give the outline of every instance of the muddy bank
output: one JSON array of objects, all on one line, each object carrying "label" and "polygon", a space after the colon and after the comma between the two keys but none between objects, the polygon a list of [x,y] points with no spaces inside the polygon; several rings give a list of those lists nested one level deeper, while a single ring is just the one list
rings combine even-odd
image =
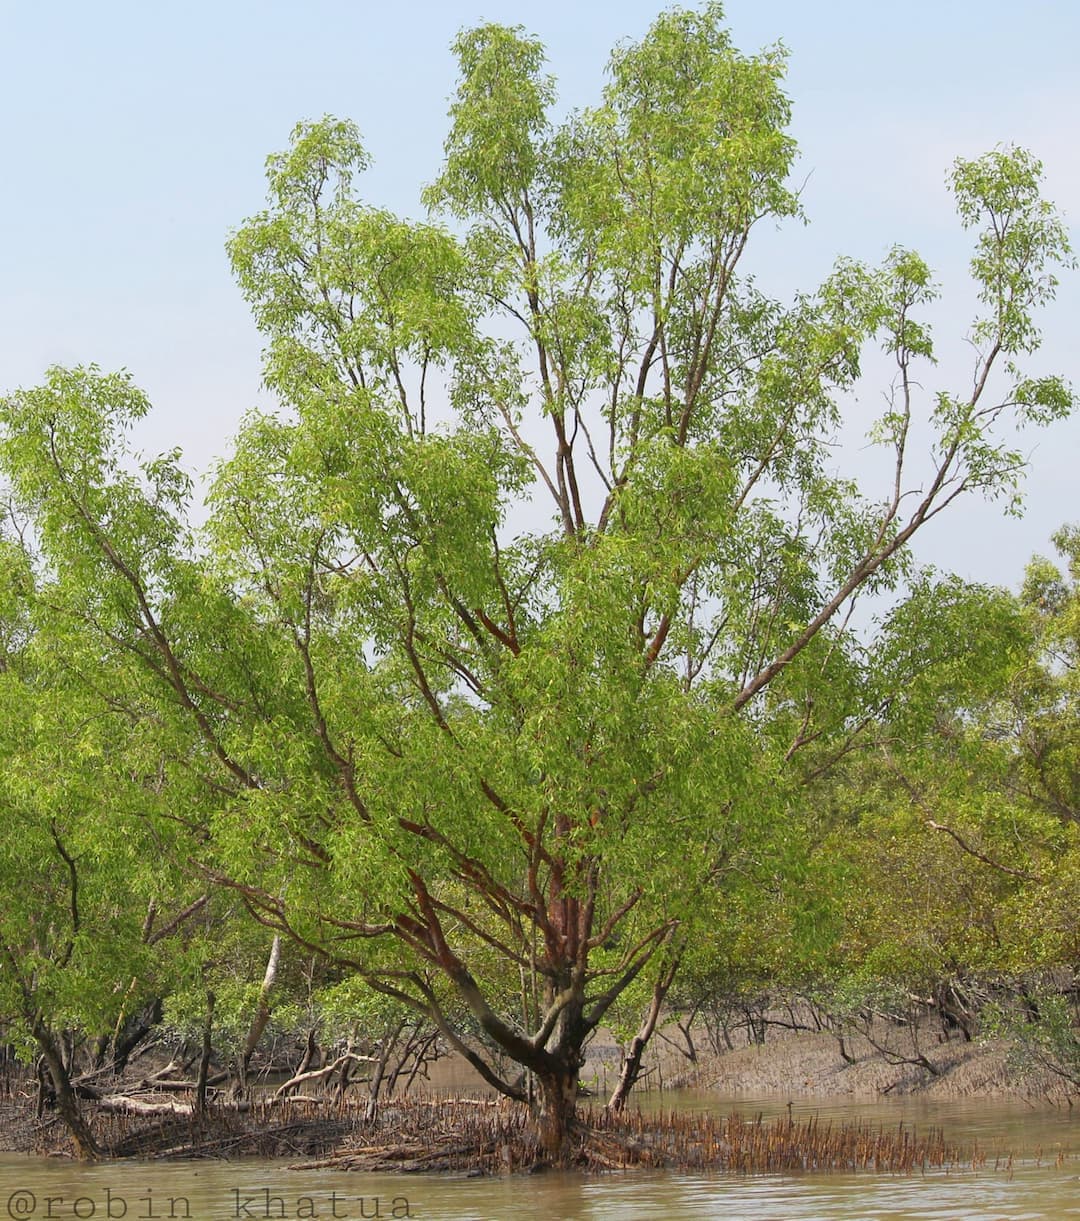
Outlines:
[{"label": "muddy bank", "polygon": [[[212,1106],[201,1120],[189,1115],[151,1115],[102,1110],[89,1101],[82,1110],[97,1143],[108,1158],[215,1158],[227,1160],[244,1157],[269,1158],[328,1155],[357,1130],[363,1119],[363,1107],[345,1107],[309,1101],[285,1108],[254,1105],[243,1109]],[[69,1132],[59,1116],[47,1111],[39,1118],[32,1097],[0,1103],[0,1152],[33,1154],[48,1157],[73,1157],[75,1152]]]},{"label": "muddy bank", "polygon": [[867,1099],[888,1096],[918,1095],[940,1099],[979,1098],[1069,1104],[1063,1081],[1049,1072],[1020,1069],[1014,1049],[1004,1040],[979,1039],[968,1042],[957,1039],[943,1042],[921,1041],[913,1047],[907,1032],[875,1031],[876,1047],[859,1035],[847,1035],[842,1046],[833,1033],[794,1031],[770,1032],[766,1042],[739,1047],[720,1056],[705,1056],[697,1066],[669,1053],[656,1057],[650,1081],[666,1088],[685,1086],[730,1095],[824,1098],[843,1096]]},{"label": "muddy bank", "polygon": [[[472,1177],[540,1172],[549,1168],[524,1105],[481,1099],[413,1099],[387,1105],[374,1122],[365,1118],[362,1107],[338,1107],[334,1115],[311,1105],[290,1116],[254,1108],[244,1113],[212,1110],[200,1123],[97,1112],[88,1107],[86,1117],[96,1140],[110,1158],[186,1160],[194,1159],[289,1158],[293,1170],[327,1169],[402,1174],[448,1172]],[[982,1156],[976,1148],[961,1148],[936,1129],[918,1133],[906,1127],[824,1123],[811,1119],[751,1117],[633,1109],[621,1116],[583,1105],[571,1134],[570,1166],[594,1172],[640,1168],[772,1174],[793,1170],[833,1170],[905,1173],[972,1165]],[[27,1152],[51,1156],[71,1156],[73,1151],[64,1131],[48,1121],[28,1122],[24,1119],[14,1128],[4,1126],[7,1139],[20,1129],[28,1140]]]},{"label": "muddy bank", "polygon": [[[87,1103],[86,1112],[98,1143],[113,1157],[211,1157],[351,1158],[356,1167],[394,1169],[504,1170],[529,1168],[538,1158],[523,1111],[491,1097],[490,1091],[464,1062],[448,1056],[434,1066],[423,1097],[386,1098],[374,1125],[367,1119],[367,1100],[358,1094],[276,1100],[268,1096],[236,1106],[217,1105],[200,1121],[187,1114],[124,1114]],[[911,1095],[942,1099],[978,1098],[1064,1104],[1069,1101],[1061,1080],[1048,1073],[1021,1073],[1007,1043],[991,1040],[936,1039],[882,1025],[871,1037],[773,1028],[763,1043],[752,1042],[719,1055],[700,1052],[694,1061],[661,1040],[654,1042],[643,1081],[633,1097],[647,1114],[681,1088],[710,1091],[726,1098],[873,1099]],[[582,1075],[582,1119],[596,1163],[632,1164],[634,1143],[645,1149],[662,1144],[666,1132],[658,1125],[645,1145],[632,1136],[628,1154],[609,1131],[601,1108],[618,1075],[618,1047],[609,1039],[597,1039],[590,1045]],[[0,1093],[0,1150],[66,1157],[73,1152],[66,1129],[54,1113],[36,1114],[36,1083],[7,1079]],[[155,1096],[139,1090],[140,1107],[191,1110],[175,1094]]]},{"label": "muddy bank", "polygon": [[[655,1038],[646,1053],[642,1077],[629,1105],[678,1089],[711,1090],[722,1096],[823,1098],[848,1097],[863,1099],[911,1095],[943,1099],[981,1098],[1069,1105],[1063,1081],[1048,1071],[1036,1072],[1022,1068],[1014,1047],[1005,1040],[978,1037],[968,1041],[959,1036],[945,1040],[931,1030],[915,1031],[881,1022],[870,1031],[873,1041],[857,1033],[845,1032],[842,1042],[833,1032],[796,1030],[770,1025],[764,1043],[746,1041],[721,1053],[699,1046],[694,1061],[661,1038]],[[620,1064],[619,1047],[602,1031],[587,1047],[581,1079],[583,1101],[603,1105],[617,1083]],[[449,1055],[433,1067],[426,1085],[436,1092],[490,1097],[489,1087],[463,1060]]]}]

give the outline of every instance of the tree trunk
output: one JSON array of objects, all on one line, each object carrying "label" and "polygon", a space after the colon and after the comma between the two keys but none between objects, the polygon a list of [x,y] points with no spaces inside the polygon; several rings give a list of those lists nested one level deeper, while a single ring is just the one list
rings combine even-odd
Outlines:
[{"label": "tree trunk", "polygon": [[195,1115],[200,1121],[205,1117],[208,1079],[212,1047],[213,1018],[216,1000],[214,992],[208,991],[201,1052],[197,1080],[195,1104]]},{"label": "tree trunk", "polygon": [[634,1037],[623,1055],[618,1082],[607,1103],[607,1109],[616,1113],[623,1111],[630,1092],[640,1076],[642,1056],[652,1030],[646,1031],[644,1025]]},{"label": "tree trunk", "polygon": [[339,1103],[343,1103],[350,1084],[354,1059],[350,1043],[346,1047],[346,1052],[340,1059],[340,1064],[338,1072],[338,1081],[334,1093]]},{"label": "tree trunk", "polygon": [[373,1070],[369,1085],[368,1100],[366,1105],[364,1118],[366,1123],[373,1124],[378,1117],[379,1103],[379,1097],[384,1077],[386,1067],[391,1051],[389,1045],[381,1048]]},{"label": "tree trunk", "polygon": [[639,1029],[624,1054],[619,1080],[608,1102],[608,1109],[614,1112],[622,1112],[630,1091],[639,1078],[643,1053],[655,1030],[664,1002],[676,975],[680,959],[677,957],[668,963],[655,982],[649,1008]]},{"label": "tree trunk", "polygon": [[394,1028],[387,1026],[379,1045],[379,1050],[370,1079],[368,1103],[365,1109],[365,1122],[374,1123],[378,1116],[379,1098],[385,1074],[391,1056],[405,1026],[405,1020],[401,1020]]},{"label": "tree trunk", "polygon": [[236,1080],[233,1093],[238,1097],[247,1090],[247,1075],[252,1057],[271,1017],[270,995],[276,981],[281,958],[282,942],[280,935],[275,934],[267,962],[255,1012],[242,1048],[236,1062]]},{"label": "tree trunk", "polygon": [[33,1032],[53,1086],[57,1111],[67,1127],[72,1138],[78,1159],[85,1161],[99,1160],[102,1156],[102,1151],[91,1131],[82,1112],[72,1085],[70,1075],[59,1047],[50,1030],[38,1018],[33,1025]]},{"label": "tree trunk", "polygon": [[572,1161],[572,1137],[575,1124],[578,1089],[578,1068],[565,1069],[536,1074],[539,1087],[539,1095],[536,1116],[537,1129],[541,1148],[546,1160],[556,1166],[569,1166]]},{"label": "tree trunk", "polygon": [[[321,1065],[322,1057],[317,1045],[316,1038],[317,1027],[311,1027],[307,1034],[305,1049],[301,1061],[292,1075],[293,1080],[303,1077],[308,1071],[317,1056]],[[286,1087],[282,1086],[277,1092],[279,1095],[286,1091]]]},{"label": "tree trunk", "polygon": [[161,1022],[163,1013],[161,998],[153,998],[136,1013],[126,1018],[112,1039],[113,1047],[112,1068],[115,1073],[122,1074],[126,1069],[133,1052],[152,1030],[155,1025]]}]

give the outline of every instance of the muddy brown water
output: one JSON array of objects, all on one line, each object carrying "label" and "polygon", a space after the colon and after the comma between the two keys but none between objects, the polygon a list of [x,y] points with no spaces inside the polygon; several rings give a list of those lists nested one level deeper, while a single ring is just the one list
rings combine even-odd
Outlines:
[{"label": "muddy brown water", "polygon": [[[58,1160],[0,1155],[0,1221],[58,1221],[79,1218],[155,1221],[187,1217],[190,1221],[336,1219],[412,1217],[432,1221],[636,1221],[722,1218],[726,1221],[876,1221],[896,1219],[991,1221],[1080,1218],[1080,1113],[1012,1102],[887,1100],[866,1103],[845,1099],[792,1102],[794,1117],[818,1116],[820,1121],[942,1127],[951,1142],[980,1150],[984,1164],[909,1176],[818,1174],[749,1177],[671,1173],[547,1174],[498,1179],[439,1176],[403,1176],[288,1170],[286,1162],[117,1163],[86,1167]],[[705,1093],[675,1092],[643,1099],[647,1106],[739,1113],[748,1118],[788,1114],[784,1099],[722,1098]]]}]

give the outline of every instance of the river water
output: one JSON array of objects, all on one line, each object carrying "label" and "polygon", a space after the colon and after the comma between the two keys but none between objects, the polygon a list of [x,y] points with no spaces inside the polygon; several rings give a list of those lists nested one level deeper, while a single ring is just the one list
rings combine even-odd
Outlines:
[{"label": "river water", "polygon": [[[54,1160],[0,1155],[0,1221],[70,1221],[74,1218],[122,1218],[126,1221],[218,1220],[281,1221],[407,1217],[437,1221],[671,1221],[714,1218],[735,1221],[879,1221],[886,1219],[989,1221],[1080,1218],[1080,1113],[1010,1103],[895,1100],[867,1103],[816,1101],[792,1103],[794,1118],[817,1115],[824,1121],[943,1127],[949,1140],[969,1148],[975,1143],[986,1158],[984,1165],[909,1176],[827,1174],[743,1176],[629,1172],[590,1176],[558,1173],[485,1179],[447,1176],[399,1176],[319,1171],[290,1171],[284,1162],[115,1163],[89,1167]],[[788,1113],[784,1100],[726,1099],[685,1092],[665,1095],[662,1104],[755,1116]]]}]

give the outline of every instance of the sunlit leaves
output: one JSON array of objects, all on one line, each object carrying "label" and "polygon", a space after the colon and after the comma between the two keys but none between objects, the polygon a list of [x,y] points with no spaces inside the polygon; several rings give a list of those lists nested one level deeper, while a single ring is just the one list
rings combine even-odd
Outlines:
[{"label": "sunlit leaves", "polygon": [[976,338],[1009,353],[1032,352],[1038,343],[1038,333],[1030,310],[1052,298],[1058,281],[1051,269],[1055,264],[1071,265],[1071,249],[1064,224],[1053,206],[1039,195],[1043,165],[1025,149],[1000,148],[974,160],[957,159],[952,172],[952,184],[960,217],[966,228],[981,226],[971,270],[980,286],[980,297],[992,312],[975,324]]},{"label": "sunlit leaves", "polygon": [[460,33],[453,46],[462,74],[450,109],[451,129],[446,141],[446,165],[427,195],[427,202],[461,216],[490,213],[516,224],[529,224],[528,199],[540,166],[537,146],[547,127],[546,112],[554,98],[553,81],[541,72],[545,57],[542,46],[520,29],[488,24]]},{"label": "sunlit leaves", "polygon": [[[265,377],[281,410],[249,416],[214,478],[204,530],[186,528],[189,488],[175,454],[142,462],[125,439],[147,402],[126,376],[61,370],[0,406],[0,460],[15,497],[0,593],[0,657],[8,666],[38,629],[91,711],[116,723],[131,786],[198,863],[284,932],[433,1014],[443,1004],[534,1070],[576,1071],[583,1042],[613,997],[716,920],[726,952],[754,957],[742,922],[767,929],[757,966],[825,963],[843,914],[860,953],[880,933],[882,964],[911,961],[895,916],[867,903],[864,869],[906,867],[934,878],[949,871],[890,774],[813,801],[831,775],[892,734],[923,745],[913,786],[954,801],[957,783],[935,773],[945,728],[960,739],[1024,647],[1029,627],[1007,598],[914,574],[907,542],[962,493],[1013,494],[1024,462],[1007,425],[1058,420],[1074,402],[1064,381],[1009,366],[1001,395],[995,361],[1034,348],[1034,315],[1069,252],[1058,217],[1038,196],[1039,165],[1020,152],[959,163],[953,178],[963,223],[978,230],[974,270],[987,309],[973,387],[937,383],[933,272],[916,253],[896,246],[876,268],[841,259],[823,285],[785,305],[767,298],[744,272],[743,253],[764,225],[797,215],[782,48],[740,54],[711,3],[661,14],[639,42],[618,45],[596,105],[559,120],[541,45],[520,29],[488,24],[462,32],[444,163],[423,201],[449,222],[406,220],[364,199],[365,151],[353,124],[330,118],[300,125],[267,165],[268,203],[229,239],[231,264],[266,341]],[[838,447],[845,398],[859,389],[873,347],[892,365],[885,408],[870,433],[892,464],[879,489],[863,492]],[[1051,735],[1072,694],[1041,664],[1019,719]],[[1070,586],[1043,570],[1029,584],[1062,657],[1068,657]],[[988,795],[959,809],[989,851],[1009,846],[1007,820]],[[815,847],[842,847],[836,822],[860,828],[854,862],[815,874]],[[952,890],[940,926],[965,954],[991,937],[950,927],[961,898]],[[1071,745],[1028,782],[1059,800]],[[982,914],[1005,892],[971,869],[962,879]],[[99,760],[100,743],[64,720],[78,759]],[[891,599],[878,622],[855,614],[860,592]],[[872,818],[853,808],[869,792],[883,802]]]}]

